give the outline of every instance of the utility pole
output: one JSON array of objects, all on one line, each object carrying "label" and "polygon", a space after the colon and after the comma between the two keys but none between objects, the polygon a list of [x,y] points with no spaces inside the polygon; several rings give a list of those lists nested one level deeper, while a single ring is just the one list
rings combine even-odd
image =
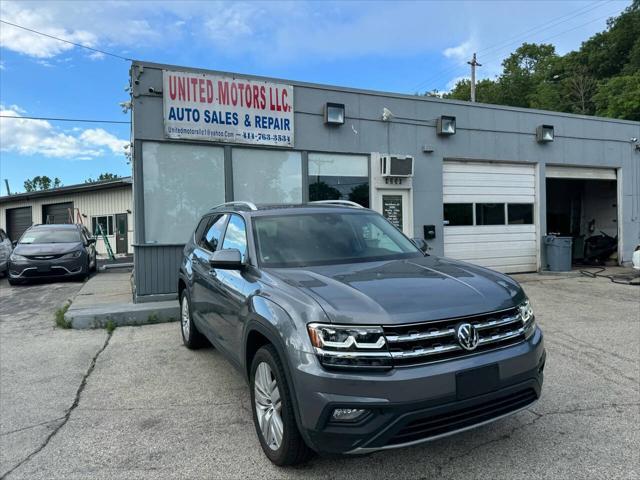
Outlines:
[{"label": "utility pole", "polygon": [[474,53],[471,61],[466,62],[471,66],[471,102],[476,102],[476,67],[483,66],[478,63],[476,57],[476,53]]}]

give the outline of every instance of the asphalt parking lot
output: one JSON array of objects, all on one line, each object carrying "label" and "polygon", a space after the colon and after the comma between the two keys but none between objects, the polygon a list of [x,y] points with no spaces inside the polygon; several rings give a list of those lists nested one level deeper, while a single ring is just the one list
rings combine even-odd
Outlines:
[{"label": "asphalt parking lot", "polygon": [[614,284],[605,279],[527,275],[522,282],[545,332],[548,355],[543,396],[535,406],[507,419],[439,441],[408,449],[373,454],[366,457],[316,458],[303,467],[283,469],[272,466],[262,454],[252,425],[248,389],[240,375],[212,348],[191,352],[181,345],[178,323],[119,328],[110,336],[105,330],[77,331],[54,329],[53,311],[82,286],[76,282],[9,287],[5,278],[0,280],[0,479],[45,479],[270,478],[505,478],[638,478],[640,474],[640,288]]}]

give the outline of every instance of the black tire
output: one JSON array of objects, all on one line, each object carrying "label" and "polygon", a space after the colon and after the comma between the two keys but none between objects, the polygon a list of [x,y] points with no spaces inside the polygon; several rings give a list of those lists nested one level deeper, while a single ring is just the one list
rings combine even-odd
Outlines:
[{"label": "black tire", "polygon": [[[199,331],[193,321],[190,297],[186,289],[184,289],[181,294],[180,303],[180,321],[179,321],[182,338],[185,346],[190,349],[197,349],[201,348],[207,344],[207,341],[203,334]],[[185,320],[183,312],[185,301],[188,314],[188,318],[186,320],[188,323],[188,329],[184,325]]]},{"label": "black tire", "polygon": [[[254,358],[251,365],[250,388],[252,410],[255,429],[263,451],[270,461],[279,466],[297,465],[306,462],[312,457],[314,452],[307,446],[298,429],[293,410],[292,393],[287,381],[281,359],[272,345],[265,345],[259,349]],[[267,443],[259,425],[255,397],[255,378],[258,367],[263,362],[267,363],[277,383],[282,405],[280,412],[283,428],[282,440],[278,449],[272,449]]]},{"label": "black tire", "polygon": [[18,285],[21,283],[23,283],[19,280],[17,280],[10,278],[8,278],[8,283],[13,286]]},{"label": "black tire", "polygon": [[93,266],[90,266],[90,272],[96,272],[97,270],[97,256],[98,255],[94,254],[93,259]]}]

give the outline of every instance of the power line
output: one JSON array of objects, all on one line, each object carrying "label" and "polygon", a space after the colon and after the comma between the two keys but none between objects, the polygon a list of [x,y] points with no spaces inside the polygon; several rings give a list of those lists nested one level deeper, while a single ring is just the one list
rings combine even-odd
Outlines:
[{"label": "power line", "polygon": [[16,119],[20,120],[21,119],[37,120],[56,121],[74,122],[81,123],[94,123],[117,124],[130,124],[130,121],[109,120],[87,119],[59,118],[49,117],[22,116],[1,115],[0,114],[0,118]]},{"label": "power line", "polygon": [[[524,31],[507,39],[485,48],[479,50],[475,53],[487,53],[495,50],[499,51],[521,41],[515,39],[521,39],[535,33],[541,32],[557,26],[568,21],[592,11],[614,1],[608,0],[604,2],[597,1],[587,5],[575,11],[556,18],[550,21]],[[437,79],[444,74],[451,72],[461,67],[461,65],[452,65],[427,78],[412,89],[417,90],[426,84]],[[600,17],[592,21],[600,20]],[[566,31],[557,35],[566,33]],[[514,43],[512,40],[516,40]]]},{"label": "power line", "polygon": [[32,29],[16,24],[4,20],[0,20],[0,22],[27,31],[59,41],[78,47],[102,54],[110,56],[127,61],[133,61],[132,59],[125,57],[109,52],[77,43],[48,34],[43,32]]}]

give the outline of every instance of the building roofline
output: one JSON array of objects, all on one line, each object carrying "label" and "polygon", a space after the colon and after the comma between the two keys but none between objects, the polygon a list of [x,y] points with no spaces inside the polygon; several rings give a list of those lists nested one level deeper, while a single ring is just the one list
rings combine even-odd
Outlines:
[{"label": "building roofline", "polygon": [[97,190],[100,190],[125,187],[132,185],[132,177],[128,176],[111,180],[107,180],[96,182],[70,185],[46,190],[42,190],[31,192],[26,192],[3,196],[0,196],[0,204],[4,204],[16,201],[22,201],[45,197],[52,197]]},{"label": "building roofline", "polygon": [[574,119],[623,124],[627,125],[640,126],[640,122],[606,117],[584,115],[553,111],[525,108],[483,103],[423,96],[411,94],[407,94],[339,86],[292,80],[275,77],[270,77],[202,68],[188,67],[170,64],[163,64],[139,60],[132,60],[132,66],[139,65],[146,68],[161,69],[170,69],[178,71],[197,73],[207,73],[226,76],[234,78],[241,78],[290,84],[294,86],[318,89],[328,91],[385,97],[450,105],[451,104],[462,106],[524,113],[550,115]]}]

